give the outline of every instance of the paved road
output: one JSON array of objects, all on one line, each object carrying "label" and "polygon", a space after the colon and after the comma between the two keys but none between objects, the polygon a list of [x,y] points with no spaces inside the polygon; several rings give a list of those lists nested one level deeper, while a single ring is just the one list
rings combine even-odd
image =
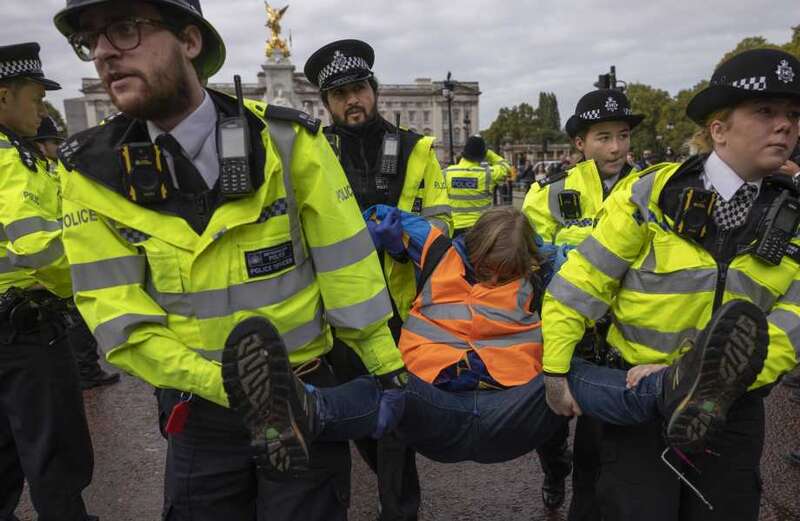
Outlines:
[{"label": "paved road", "polygon": [[[91,426],[96,458],[95,478],[85,495],[90,509],[105,521],[155,521],[159,519],[162,499],[163,467],[166,444],[157,431],[155,404],[150,388],[134,378],[125,376],[118,386],[85,392],[86,409]],[[542,509],[539,490],[542,475],[537,460],[530,455],[504,464],[484,465],[469,463],[443,465],[418,457],[423,490],[422,521],[457,519],[467,521],[501,520],[506,521],[563,520],[563,512],[547,515]],[[800,519],[800,469],[787,463],[783,455],[795,444],[800,445],[800,405],[788,401],[788,390],[779,386],[768,399],[767,445],[763,461],[764,498],[760,521],[796,521]],[[374,477],[355,454],[351,521],[371,521],[376,519],[376,498]],[[27,498],[17,514],[22,521],[33,521]]]}]

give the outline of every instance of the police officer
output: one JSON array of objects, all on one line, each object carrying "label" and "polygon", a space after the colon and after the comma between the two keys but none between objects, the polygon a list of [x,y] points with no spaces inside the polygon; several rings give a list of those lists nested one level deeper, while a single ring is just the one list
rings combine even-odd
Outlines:
[{"label": "police officer", "polygon": [[[533,225],[542,243],[541,251],[550,253],[555,270],[566,260],[567,252],[579,245],[591,232],[594,221],[605,199],[616,189],[632,170],[627,161],[630,145],[631,131],[645,118],[632,112],[629,101],[623,92],[611,89],[600,89],[588,93],[579,100],[575,112],[566,122],[566,130],[583,160],[570,169],[547,177],[532,186],[523,203],[523,210]],[[580,417],[576,425],[574,451],[573,492],[568,519],[572,521],[601,519],[594,497],[594,486],[599,467],[601,423],[588,417]],[[602,363],[602,346],[598,344],[607,331],[607,321],[600,320],[582,341],[579,349],[595,362]],[[550,485],[552,489],[563,492],[563,480]],[[564,444],[569,433],[565,429],[561,434]],[[543,458],[543,466],[548,466]]]},{"label": "police officer", "polygon": [[481,136],[471,136],[467,141],[462,152],[462,157],[457,164],[448,167],[445,171],[447,190],[452,209],[455,228],[454,237],[463,234],[473,226],[481,214],[492,207],[495,188],[511,175],[511,168],[503,158],[487,148],[485,141]]},{"label": "police officer", "polygon": [[[81,390],[85,390],[118,382],[120,378],[118,373],[110,373],[100,367],[96,341],[72,302],[69,301],[66,316],[69,322],[67,333],[70,345],[73,351],[78,364]],[[48,164],[48,170],[55,173],[58,165],[58,147],[64,142],[64,138],[55,123],[52,117],[48,116],[43,119],[35,137],[30,140]]]},{"label": "police officer", "polygon": [[102,82],[120,113],[103,124],[72,136],[61,149],[64,214],[64,245],[70,258],[77,305],[109,362],[161,389],[159,399],[169,440],[165,481],[165,519],[217,520],[222,519],[345,520],[349,498],[349,449],[344,443],[315,443],[310,447],[311,467],[287,480],[275,480],[268,471],[257,472],[257,462],[272,456],[268,443],[246,429],[241,415],[229,407],[220,362],[223,346],[241,338],[228,336],[250,317],[264,317],[276,325],[292,353],[292,364],[306,382],[320,387],[334,383],[329,367],[321,358],[331,347],[331,325],[340,339],[357,352],[370,372],[391,377],[405,369],[386,324],[392,311],[375,250],[345,176],[313,117],[296,111],[244,100],[241,114],[238,100],[203,87],[205,80],[219,70],[225,59],[225,45],[196,0],[131,1],[69,0],[53,21],[83,61],[93,61]]},{"label": "police officer", "polygon": [[[391,124],[377,113],[378,83],[371,69],[374,63],[374,49],[366,42],[351,39],[332,42],[315,51],[306,62],[304,72],[308,80],[320,89],[321,98],[333,122],[324,132],[341,163],[350,184],[351,192],[362,211],[376,204],[384,204],[421,215],[449,235],[452,230],[452,219],[443,177],[433,146],[434,139]],[[420,498],[419,486],[414,452],[397,445],[391,436],[378,441],[363,440],[356,443],[361,454],[378,477],[382,520],[416,519]],[[402,322],[407,316],[416,295],[416,282],[413,264],[402,258],[393,258],[373,233],[394,307],[394,313],[389,325],[395,340],[399,340]],[[339,378],[346,381],[363,374],[363,367],[338,341],[330,357]]]},{"label": "police officer", "polygon": [[26,479],[33,504],[41,521],[98,519],[87,515],[80,492],[91,482],[93,463],[92,448],[78,383],[77,368],[65,336],[61,310],[61,297],[69,297],[71,293],[69,270],[61,242],[60,205],[57,180],[47,172],[47,163],[39,158],[25,139],[35,136],[41,121],[47,114],[43,101],[46,90],[60,90],[59,84],[46,78],[42,71],[38,43],[27,43],[0,47],[0,228],[0,519],[12,521]]},{"label": "police officer", "polygon": [[[603,427],[602,466],[596,492],[602,513],[609,520],[757,520],[760,498],[759,465],[764,438],[764,398],[773,383],[797,364],[800,324],[800,258],[795,234],[800,217],[797,191],[786,175],[773,175],[787,159],[797,138],[800,113],[800,60],[780,50],[760,49],[743,52],[720,65],[707,88],[696,94],[687,107],[687,115],[702,128],[699,137],[709,150],[682,163],[663,164],[632,179],[609,197],[590,236],[577,247],[548,287],[543,309],[544,361],[549,402],[556,412],[570,415],[572,400],[562,377],[569,370],[571,353],[590,322],[610,311],[613,319],[606,341],[618,356],[620,367],[634,367],[637,373],[655,369],[651,364],[671,364],[680,353],[690,350],[698,331],[704,328],[715,310],[733,299],[745,299],[759,306],[768,317],[769,347],[763,370],[754,377],[749,391],[731,406],[725,427],[717,433],[711,452],[681,458],[664,450],[661,424],[631,428]],[[660,459],[663,455],[696,489],[684,486]],[[672,385],[683,385],[680,375]]]}]

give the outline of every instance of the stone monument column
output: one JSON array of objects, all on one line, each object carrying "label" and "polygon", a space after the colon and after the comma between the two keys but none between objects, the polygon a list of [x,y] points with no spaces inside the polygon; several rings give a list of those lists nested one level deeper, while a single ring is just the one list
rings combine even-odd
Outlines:
[{"label": "stone monument column", "polygon": [[281,30],[280,21],[288,9],[288,5],[280,9],[273,8],[265,1],[268,19],[266,26],[271,30],[271,36],[267,41],[265,51],[266,61],[262,66],[263,74],[258,75],[265,85],[264,101],[270,104],[296,108],[300,105],[294,91],[294,77],[295,67],[291,60],[291,52],[285,39],[281,38]]}]

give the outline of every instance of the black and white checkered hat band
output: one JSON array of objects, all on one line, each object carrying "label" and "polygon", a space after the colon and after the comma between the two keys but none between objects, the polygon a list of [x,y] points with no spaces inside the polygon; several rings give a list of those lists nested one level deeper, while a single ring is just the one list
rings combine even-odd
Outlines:
[{"label": "black and white checkered hat band", "polygon": [[595,110],[590,110],[582,113],[579,117],[584,120],[595,120],[600,118],[600,109],[593,109]]},{"label": "black and white checkered hat band", "polygon": [[323,87],[326,80],[334,75],[355,70],[362,70],[369,71],[370,69],[366,60],[361,57],[356,56],[352,57],[336,56],[333,61],[322,69],[318,76],[318,86]]},{"label": "black and white checkered hat band", "polygon": [[763,91],[767,89],[767,84],[765,75],[764,76],[756,77],[745,78],[731,82],[731,86],[741,89],[748,90],[759,91]]},{"label": "black and white checkered hat band", "polygon": [[42,68],[41,61],[36,59],[28,59],[24,60],[17,60],[4,62],[0,62],[0,78],[5,78],[19,76],[25,74],[42,74]]}]

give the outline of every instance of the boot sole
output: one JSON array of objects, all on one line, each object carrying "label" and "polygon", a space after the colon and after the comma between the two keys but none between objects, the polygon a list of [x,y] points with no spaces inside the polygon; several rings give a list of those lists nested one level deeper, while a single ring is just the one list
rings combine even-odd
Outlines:
[{"label": "boot sole", "polygon": [[670,419],[667,429],[667,439],[670,445],[687,452],[700,452],[704,447],[706,441],[724,428],[727,413],[730,407],[747,389],[754,381],[763,368],[768,346],[768,327],[764,313],[755,305],[742,301],[735,301],[727,304],[728,308],[715,316],[713,323],[708,326],[713,328],[704,345],[695,347],[704,349],[698,376],[683,402],[678,406]]},{"label": "boot sole", "polygon": [[[309,454],[305,436],[296,419],[298,410],[303,414],[297,399],[291,399],[294,392],[294,376],[283,341],[274,326],[259,318],[256,332],[249,319],[234,329],[226,343],[222,359],[222,369],[223,385],[228,395],[231,407],[241,414],[245,424],[251,432],[252,444],[257,450],[255,457],[258,467],[283,472],[308,470]],[[237,334],[237,330],[246,331],[245,335]]]}]

